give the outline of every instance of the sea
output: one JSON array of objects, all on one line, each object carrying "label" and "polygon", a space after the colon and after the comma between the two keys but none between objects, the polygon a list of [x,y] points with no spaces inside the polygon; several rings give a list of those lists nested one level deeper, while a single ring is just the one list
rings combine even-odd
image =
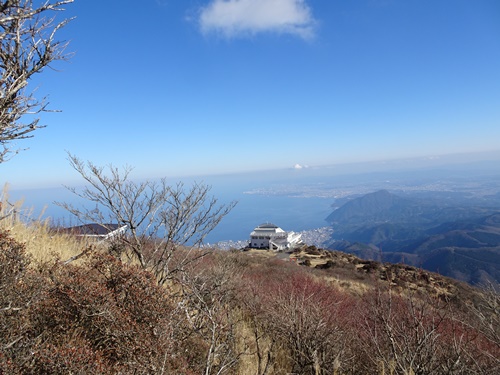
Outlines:
[{"label": "sea", "polygon": [[[250,232],[257,226],[263,223],[273,223],[287,231],[299,232],[327,226],[326,218],[332,211],[333,198],[317,192],[317,188],[310,186],[316,184],[295,171],[280,174],[264,172],[222,176],[206,176],[198,178],[187,178],[182,180],[187,190],[195,182],[211,186],[211,195],[217,199],[219,204],[229,204],[236,201],[235,207],[205,239],[205,243],[215,243],[223,241],[245,241],[249,239]],[[63,186],[54,188],[12,190],[8,192],[10,202],[22,202],[20,211],[25,220],[50,220],[52,224],[60,226],[70,226],[82,224],[54,202],[61,202],[70,203],[78,206],[82,205],[89,209],[95,208],[95,203],[84,202]],[[81,190],[84,186],[75,186],[75,190]]]},{"label": "sea", "polygon": [[[195,183],[211,186],[210,194],[221,204],[236,202],[236,206],[205,239],[205,243],[212,244],[225,241],[246,241],[254,228],[262,223],[272,223],[287,231],[302,232],[327,227],[325,218],[348,197],[358,196],[382,189],[404,191],[409,190],[452,190],[462,185],[463,191],[469,191],[471,186],[495,186],[499,185],[498,158],[492,161],[458,164],[447,164],[437,168],[433,159],[413,162],[406,160],[390,163],[378,163],[350,164],[321,168],[293,168],[281,170],[252,172],[224,175],[166,179],[173,185],[181,181],[187,189]],[[83,202],[65,187],[58,187],[40,189],[8,190],[10,202],[23,201],[21,212],[26,220],[48,219],[56,226],[70,226],[82,224],[54,202],[65,202],[91,210],[97,208],[90,202]],[[71,186],[80,192],[83,186]]]}]

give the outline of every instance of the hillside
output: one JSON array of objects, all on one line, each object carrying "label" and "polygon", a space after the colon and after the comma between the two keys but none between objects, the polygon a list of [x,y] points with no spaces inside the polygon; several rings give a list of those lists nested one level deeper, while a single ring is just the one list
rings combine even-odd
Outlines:
[{"label": "hillside", "polygon": [[[290,255],[290,259],[298,264],[323,270],[328,274],[335,275],[340,279],[341,274],[343,282],[349,281],[354,284],[364,284],[367,289],[371,288],[376,283],[405,290],[419,290],[424,291],[428,294],[455,299],[460,298],[472,300],[477,298],[477,290],[469,285],[437,273],[427,271],[421,268],[399,263],[381,262],[363,259],[344,252],[319,249],[313,246],[304,246]],[[353,287],[352,292],[357,288]]]},{"label": "hillside", "polygon": [[[25,226],[26,237],[21,224],[0,221],[0,362],[0,374],[159,374],[214,374],[263,375],[291,373],[308,374],[386,374],[392,367],[397,373],[472,374],[496,373],[500,369],[499,294],[492,288],[482,291],[460,282],[412,266],[367,261],[350,254],[305,246],[290,254],[265,251],[202,251],[181,247],[176,249],[170,265],[172,274],[167,283],[161,283],[149,269],[132,264],[126,250],[117,251],[116,243],[89,243],[67,237],[62,241],[57,233],[42,225]],[[77,262],[46,253],[71,244],[80,256]],[[46,244],[45,256],[32,257],[42,241]],[[39,238],[39,242],[17,241],[18,238]],[[13,223],[16,227],[16,236],[12,234]],[[395,332],[395,338],[386,332]]]},{"label": "hillside", "polygon": [[385,190],[381,190],[358,198],[348,202],[330,214],[326,219],[329,223],[343,223],[344,225],[353,224],[361,221],[370,220],[377,222],[388,220],[394,220],[407,218],[410,215],[414,216],[418,213],[419,209],[411,200],[399,197]]},{"label": "hillside", "polygon": [[423,201],[419,199],[400,198],[386,191],[379,191],[347,202],[328,217],[334,231],[332,238],[328,245],[330,249],[347,251],[367,259],[381,259],[385,261],[406,263],[474,284],[481,284],[489,281],[500,282],[500,218],[499,209],[467,203],[460,206],[446,204],[440,205],[435,201]]}]

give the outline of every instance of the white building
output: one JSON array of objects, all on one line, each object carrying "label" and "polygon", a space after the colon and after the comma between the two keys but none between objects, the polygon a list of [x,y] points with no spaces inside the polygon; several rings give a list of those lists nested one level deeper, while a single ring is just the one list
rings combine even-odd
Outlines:
[{"label": "white building", "polygon": [[293,232],[287,232],[275,225],[270,223],[258,225],[250,235],[250,240],[249,247],[254,248],[267,249],[281,251],[291,249],[301,244],[301,235]]},{"label": "white building", "polygon": [[107,240],[125,233],[127,226],[118,224],[104,224],[93,223],[67,228],[63,229],[63,232],[79,236],[90,238],[94,238],[98,240]]}]

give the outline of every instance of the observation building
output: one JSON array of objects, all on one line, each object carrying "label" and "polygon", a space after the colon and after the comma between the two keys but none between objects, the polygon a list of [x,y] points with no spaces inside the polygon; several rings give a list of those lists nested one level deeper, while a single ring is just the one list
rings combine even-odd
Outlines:
[{"label": "observation building", "polygon": [[290,250],[302,244],[301,238],[301,234],[293,232],[287,232],[275,225],[270,223],[266,223],[258,226],[251,232],[249,246],[250,248],[265,249],[280,251]]}]

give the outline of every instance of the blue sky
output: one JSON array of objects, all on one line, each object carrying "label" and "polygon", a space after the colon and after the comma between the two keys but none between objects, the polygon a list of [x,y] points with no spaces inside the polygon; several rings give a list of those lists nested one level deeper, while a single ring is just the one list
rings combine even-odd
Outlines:
[{"label": "blue sky", "polygon": [[57,63],[55,71],[48,70],[38,76],[32,87],[38,86],[39,95],[49,95],[50,107],[63,112],[42,115],[41,122],[48,127],[34,132],[34,138],[12,146],[29,149],[0,165],[0,182],[9,181],[12,188],[59,186],[79,179],[66,160],[66,151],[97,164],[132,165],[135,177],[184,176],[228,173],[291,167],[297,164],[310,166],[496,150],[500,148],[500,2],[496,0],[146,0],[139,1],[111,0],[97,2],[77,0],[66,9],[65,15],[77,17],[59,35],[70,42],[69,50],[75,53],[69,63]]}]

